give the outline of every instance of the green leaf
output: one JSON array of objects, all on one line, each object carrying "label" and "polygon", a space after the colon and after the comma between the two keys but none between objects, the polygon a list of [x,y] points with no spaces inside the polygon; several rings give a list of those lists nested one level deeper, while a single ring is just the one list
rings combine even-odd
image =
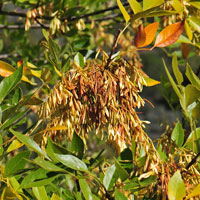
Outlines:
[{"label": "green leaf", "polygon": [[49,200],[49,198],[48,197],[44,186],[39,186],[41,187],[33,187],[32,190],[34,194],[37,199],[38,200]]},{"label": "green leaf", "polygon": [[180,147],[181,147],[184,141],[184,132],[181,124],[178,120],[178,122],[172,132],[171,138],[174,142],[175,141],[176,144]]},{"label": "green leaf", "polygon": [[178,12],[182,12],[183,10],[183,6],[180,1],[181,0],[172,0],[168,2],[172,5],[172,7]]},{"label": "green leaf", "polygon": [[3,138],[1,134],[0,137],[0,157],[2,155],[4,150],[3,145]]},{"label": "green leaf", "polygon": [[188,84],[185,88],[185,93],[184,91],[185,96],[186,106],[190,105],[191,104],[195,101],[200,97],[200,90],[198,90],[195,86]]},{"label": "green leaf", "polygon": [[108,190],[112,189],[112,188],[114,184],[117,180],[119,176],[118,175],[117,170],[115,164],[112,165],[112,166],[108,168],[103,179],[103,185],[105,186],[106,190]]},{"label": "green leaf", "polygon": [[116,189],[115,192],[115,200],[127,200],[126,196],[122,193],[120,192]]},{"label": "green leaf", "polygon": [[129,176],[128,172],[121,166],[120,167],[120,163],[115,159],[115,164],[117,171],[117,172],[119,176],[122,181],[125,181]]},{"label": "green leaf", "polygon": [[76,154],[81,158],[82,158],[84,150],[84,144],[82,140],[76,133],[77,132],[74,132],[73,137],[69,150],[74,153],[78,153]]},{"label": "green leaf", "polygon": [[180,171],[178,171],[180,170],[176,171],[174,175],[170,178],[168,185],[168,194],[169,200],[183,200],[184,196],[185,198],[186,192],[186,191],[185,187],[184,182],[182,179]]},{"label": "green leaf", "polygon": [[193,1],[189,2],[189,4],[197,8],[198,9],[200,9],[200,2],[198,1]]},{"label": "green leaf", "polygon": [[192,118],[198,120],[199,120],[200,116],[200,103],[199,101],[193,109],[192,112]]},{"label": "green leaf", "polygon": [[125,190],[134,190],[139,188],[140,186],[139,182],[137,177],[132,178],[134,179],[130,179],[130,182],[126,183],[126,185],[122,188]]},{"label": "green leaf", "polygon": [[11,129],[9,129],[12,134],[14,135],[22,142],[28,147],[30,148],[39,154],[43,156],[49,160],[51,159],[46,155],[46,153],[42,151],[42,150],[36,142],[28,136],[24,135],[19,132],[15,131]]},{"label": "green leaf", "polygon": [[1,38],[0,43],[0,53],[3,49],[4,44],[3,46],[3,40]]},{"label": "green leaf", "polygon": [[10,74],[10,76],[3,79],[0,84],[0,105],[4,99],[17,85],[20,81],[22,77],[23,73],[23,67],[18,68],[11,76]]},{"label": "green leaf", "polygon": [[133,10],[134,14],[139,13],[137,12],[142,12],[142,8],[140,4],[141,3],[139,3],[135,0],[128,0],[128,1],[130,5],[132,10]]},{"label": "green leaf", "polygon": [[175,82],[174,81],[167,68],[164,59],[163,61],[165,69],[166,72],[169,80],[175,92],[179,99],[182,106],[183,106],[183,97]]},{"label": "green leaf", "polygon": [[78,52],[75,56],[74,58],[74,62],[77,66],[82,67],[84,67],[85,63],[84,58],[81,53]]},{"label": "green leaf", "polygon": [[61,154],[69,154],[70,152],[66,149],[64,147],[60,146],[57,144],[53,142],[52,142],[50,138],[48,138],[48,141],[47,146],[45,150],[47,154],[52,160],[57,161],[58,161],[54,154],[54,153]]},{"label": "green leaf", "polygon": [[49,171],[62,172],[66,172],[65,170],[59,167],[52,163],[53,162],[47,161],[45,160],[40,157],[36,157],[38,158],[35,158],[33,162],[38,165],[42,168],[47,170]]},{"label": "green leaf", "polygon": [[162,150],[162,145],[160,144],[157,150],[162,161],[165,161],[163,162],[167,161],[167,153],[166,155],[165,151]]},{"label": "green leaf", "polygon": [[57,160],[66,166],[72,169],[80,171],[86,171],[88,170],[86,165],[83,161],[72,155],[63,155],[54,153],[55,156]]},{"label": "green leaf", "polygon": [[191,84],[195,86],[200,90],[200,80],[192,70],[189,64],[187,62],[186,69],[186,73],[185,73],[187,77],[191,83]]},{"label": "green leaf", "polygon": [[200,32],[200,22],[199,18],[193,16],[189,18],[188,19],[191,25],[196,31]]},{"label": "green leaf", "polygon": [[23,97],[23,93],[21,89],[22,88],[16,88],[16,89],[11,101],[12,101],[12,105],[17,105],[22,98]]},{"label": "green leaf", "polygon": [[[21,112],[16,112],[18,113],[12,112],[14,113],[12,117],[4,122],[0,127],[2,130],[7,128],[11,126],[12,125],[14,125],[19,119],[20,121],[20,118],[24,116],[29,110],[29,109],[28,107],[25,111]],[[24,108],[26,108],[25,106]]]},{"label": "green leaf", "polygon": [[122,4],[120,0],[117,0],[117,3],[120,10],[123,15],[124,18],[127,23],[130,19],[130,17],[126,10]]},{"label": "green leaf", "polygon": [[183,77],[182,74],[179,69],[178,66],[178,64],[176,52],[175,52],[173,56],[172,62],[172,66],[173,72],[177,81],[177,82],[180,86],[183,81]]},{"label": "green leaf", "polygon": [[139,181],[139,184],[143,187],[145,187],[155,182],[157,179],[158,178],[157,175],[151,175],[153,176],[149,176],[148,178],[142,179],[143,180]]},{"label": "green leaf", "polygon": [[19,148],[23,146],[24,144],[19,142],[16,138],[15,140],[13,140],[11,144],[9,146],[7,150],[7,152],[10,152]]},{"label": "green leaf", "polygon": [[92,200],[93,198],[92,197],[92,193],[90,188],[87,183],[85,179],[79,179],[79,182],[81,190],[85,199],[88,200]]},{"label": "green leaf", "polygon": [[196,130],[191,132],[184,145],[184,147],[191,150],[196,153],[199,153],[200,151],[200,149],[198,148],[200,144],[199,142],[200,140],[200,127],[198,128],[196,128]]},{"label": "green leaf", "polygon": [[60,197],[54,193],[53,194],[51,198],[51,200],[62,200],[61,197]]},{"label": "green leaf", "polygon": [[44,29],[42,29],[43,36],[44,36],[47,41],[49,40],[49,36],[48,32]]},{"label": "green leaf", "polygon": [[21,170],[23,170],[27,162],[25,159],[28,159],[30,155],[30,152],[28,151],[24,151],[22,152],[21,152],[17,154],[6,163],[5,170],[5,177],[11,176],[11,175],[15,174]]},{"label": "green leaf", "polygon": [[53,60],[57,66],[58,67],[59,67],[59,63],[60,53],[60,47],[57,43],[57,42],[49,38],[49,46],[50,52],[53,58]]},{"label": "green leaf", "polygon": [[152,1],[148,0],[143,0],[143,10],[147,10],[154,7],[158,6],[164,3],[164,0],[156,0]]}]

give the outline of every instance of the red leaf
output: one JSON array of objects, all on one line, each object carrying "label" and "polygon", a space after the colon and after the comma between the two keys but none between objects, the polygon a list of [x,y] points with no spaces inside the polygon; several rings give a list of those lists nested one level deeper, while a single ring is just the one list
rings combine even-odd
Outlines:
[{"label": "red leaf", "polygon": [[179,37],[182,33],[184,29],[184,26],[185,20],[178,22],[174,24],[168,26],[161,31],[158,35],[155,42],[154,47],[163,47],[168,46],[174,43],[178,40]]},{"label": "red leaf", "polygon": [[157,22],[153,22],[155,23],[150,24],[146,27],[144,28],[146,29],[143,29],[143,25],[141,24],[138,28],[138,29],[134,42],[137,48],[138,47],[143,47],[149,45],[153,40],[157,31],[159,23]]},{"label": "red leaf", "polygon": [[146,40],[146,34],[143,27],[143,24],[140,24],[137,30],[136,37],[135,35],[134,43],[136,47],[142,47]]}]

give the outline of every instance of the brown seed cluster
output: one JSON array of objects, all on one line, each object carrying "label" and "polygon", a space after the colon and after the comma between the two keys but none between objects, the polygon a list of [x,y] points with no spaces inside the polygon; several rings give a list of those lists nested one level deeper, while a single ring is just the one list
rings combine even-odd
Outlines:
[{"label": "brown seed cluster", "polygon": [[[112,63],[109,70],[105,70],[100,64],[89,64],[84,69],[77,67],[75,67],[67,73],[57,85],[55,85],[48,99],[42,106],[40,116],[44,119],[50,119],[43,138],[45,139],[49,136],[54,139],[62,140],[64,136],[71,141],[74,131],[85,141],[90,131],[95,131],[97,135],[102,137],[106,136],[107,140],[115,144],[119,152],[123,150],[129,144],[131,144],[132,137],[140,134],[142,130],[142,123],[138,117],[136,109],[144,105],[144,101],[138,94],[142,89],[145,82],[143,78],[143,72],[139,69],[131,65],[124,60],[121,59],[116,62]],[[57,131],[56,127],[65,127]]]}]

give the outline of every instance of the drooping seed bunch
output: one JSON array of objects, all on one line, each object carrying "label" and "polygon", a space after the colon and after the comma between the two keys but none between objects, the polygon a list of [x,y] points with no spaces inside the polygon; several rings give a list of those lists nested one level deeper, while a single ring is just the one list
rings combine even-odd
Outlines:
[{"label": "drooping seed bunch", "polygon": [[[144,101],[138,94],[142,89],[145,82],[143,78],[143,72],[139,69],[131,65],[124,60],[120,59],[112,64],[109,70],[105,70],[103,65],[97,64],[89,64],[84,69],[77,67],[75,67],[64,75],[61,81],[55,85],[47,101],[43,105],[40,112],[40,116],[44,119],[49,119],[45,135],[46,138],[49,134],[54,139],[61,139],[65,137],[71,141],[74,131],[84,140],[86,139],[89,132],[94,131],[103,138],[106,134],[108,141],[115,143],[118,150],[121,151],[130,143],[134,134],[136,136],[142,132],[142,123],[138,117],[136,109],[144,105]],[[59,126],[65,127],[61,130],[52,130],[51,127],[61,127]]]}]

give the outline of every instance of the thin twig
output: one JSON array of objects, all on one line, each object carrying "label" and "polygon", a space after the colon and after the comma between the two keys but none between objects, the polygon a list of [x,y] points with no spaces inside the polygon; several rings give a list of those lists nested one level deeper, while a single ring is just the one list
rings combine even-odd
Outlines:
[{"label": "thin twig", "polygon": [[109,57],[106,64],[105,69],[109,69],[109,66],[112,59],[112,55],[114,54],[115,49],[117,46],[118,41],[121,31],[122,30],[118,30],[118,32],[116,36],[115,40],[112,47]]},{"label": "thin twig", "polygon": [[189,169],[192,165],[196,163],[197,159],[200,155],[200,151],[191,161],[186,167],[186,169]]},{"label": "thin twig", "polygon": [[[93,16],[104,13],[108,11],[112,11],[120,8],[117,7],[119,6],[113,6],[111,7],[97,11],[82,15],[79,16],[65,17],[62,18],[61,21],[66,21],[64,20],[71,21],[75,21],[80,19],[87,18],[91,16]],[[26,18],[27,16],[25,12],[18,12],[8,11],[4,11],[0,10],[0,15],[19,16],[18,17]],[[37,16],[37,19],[51,20],[54,18],[51,16]],[[125,3],[123,4],[125,7],[129,5],[128,3]]]}]

